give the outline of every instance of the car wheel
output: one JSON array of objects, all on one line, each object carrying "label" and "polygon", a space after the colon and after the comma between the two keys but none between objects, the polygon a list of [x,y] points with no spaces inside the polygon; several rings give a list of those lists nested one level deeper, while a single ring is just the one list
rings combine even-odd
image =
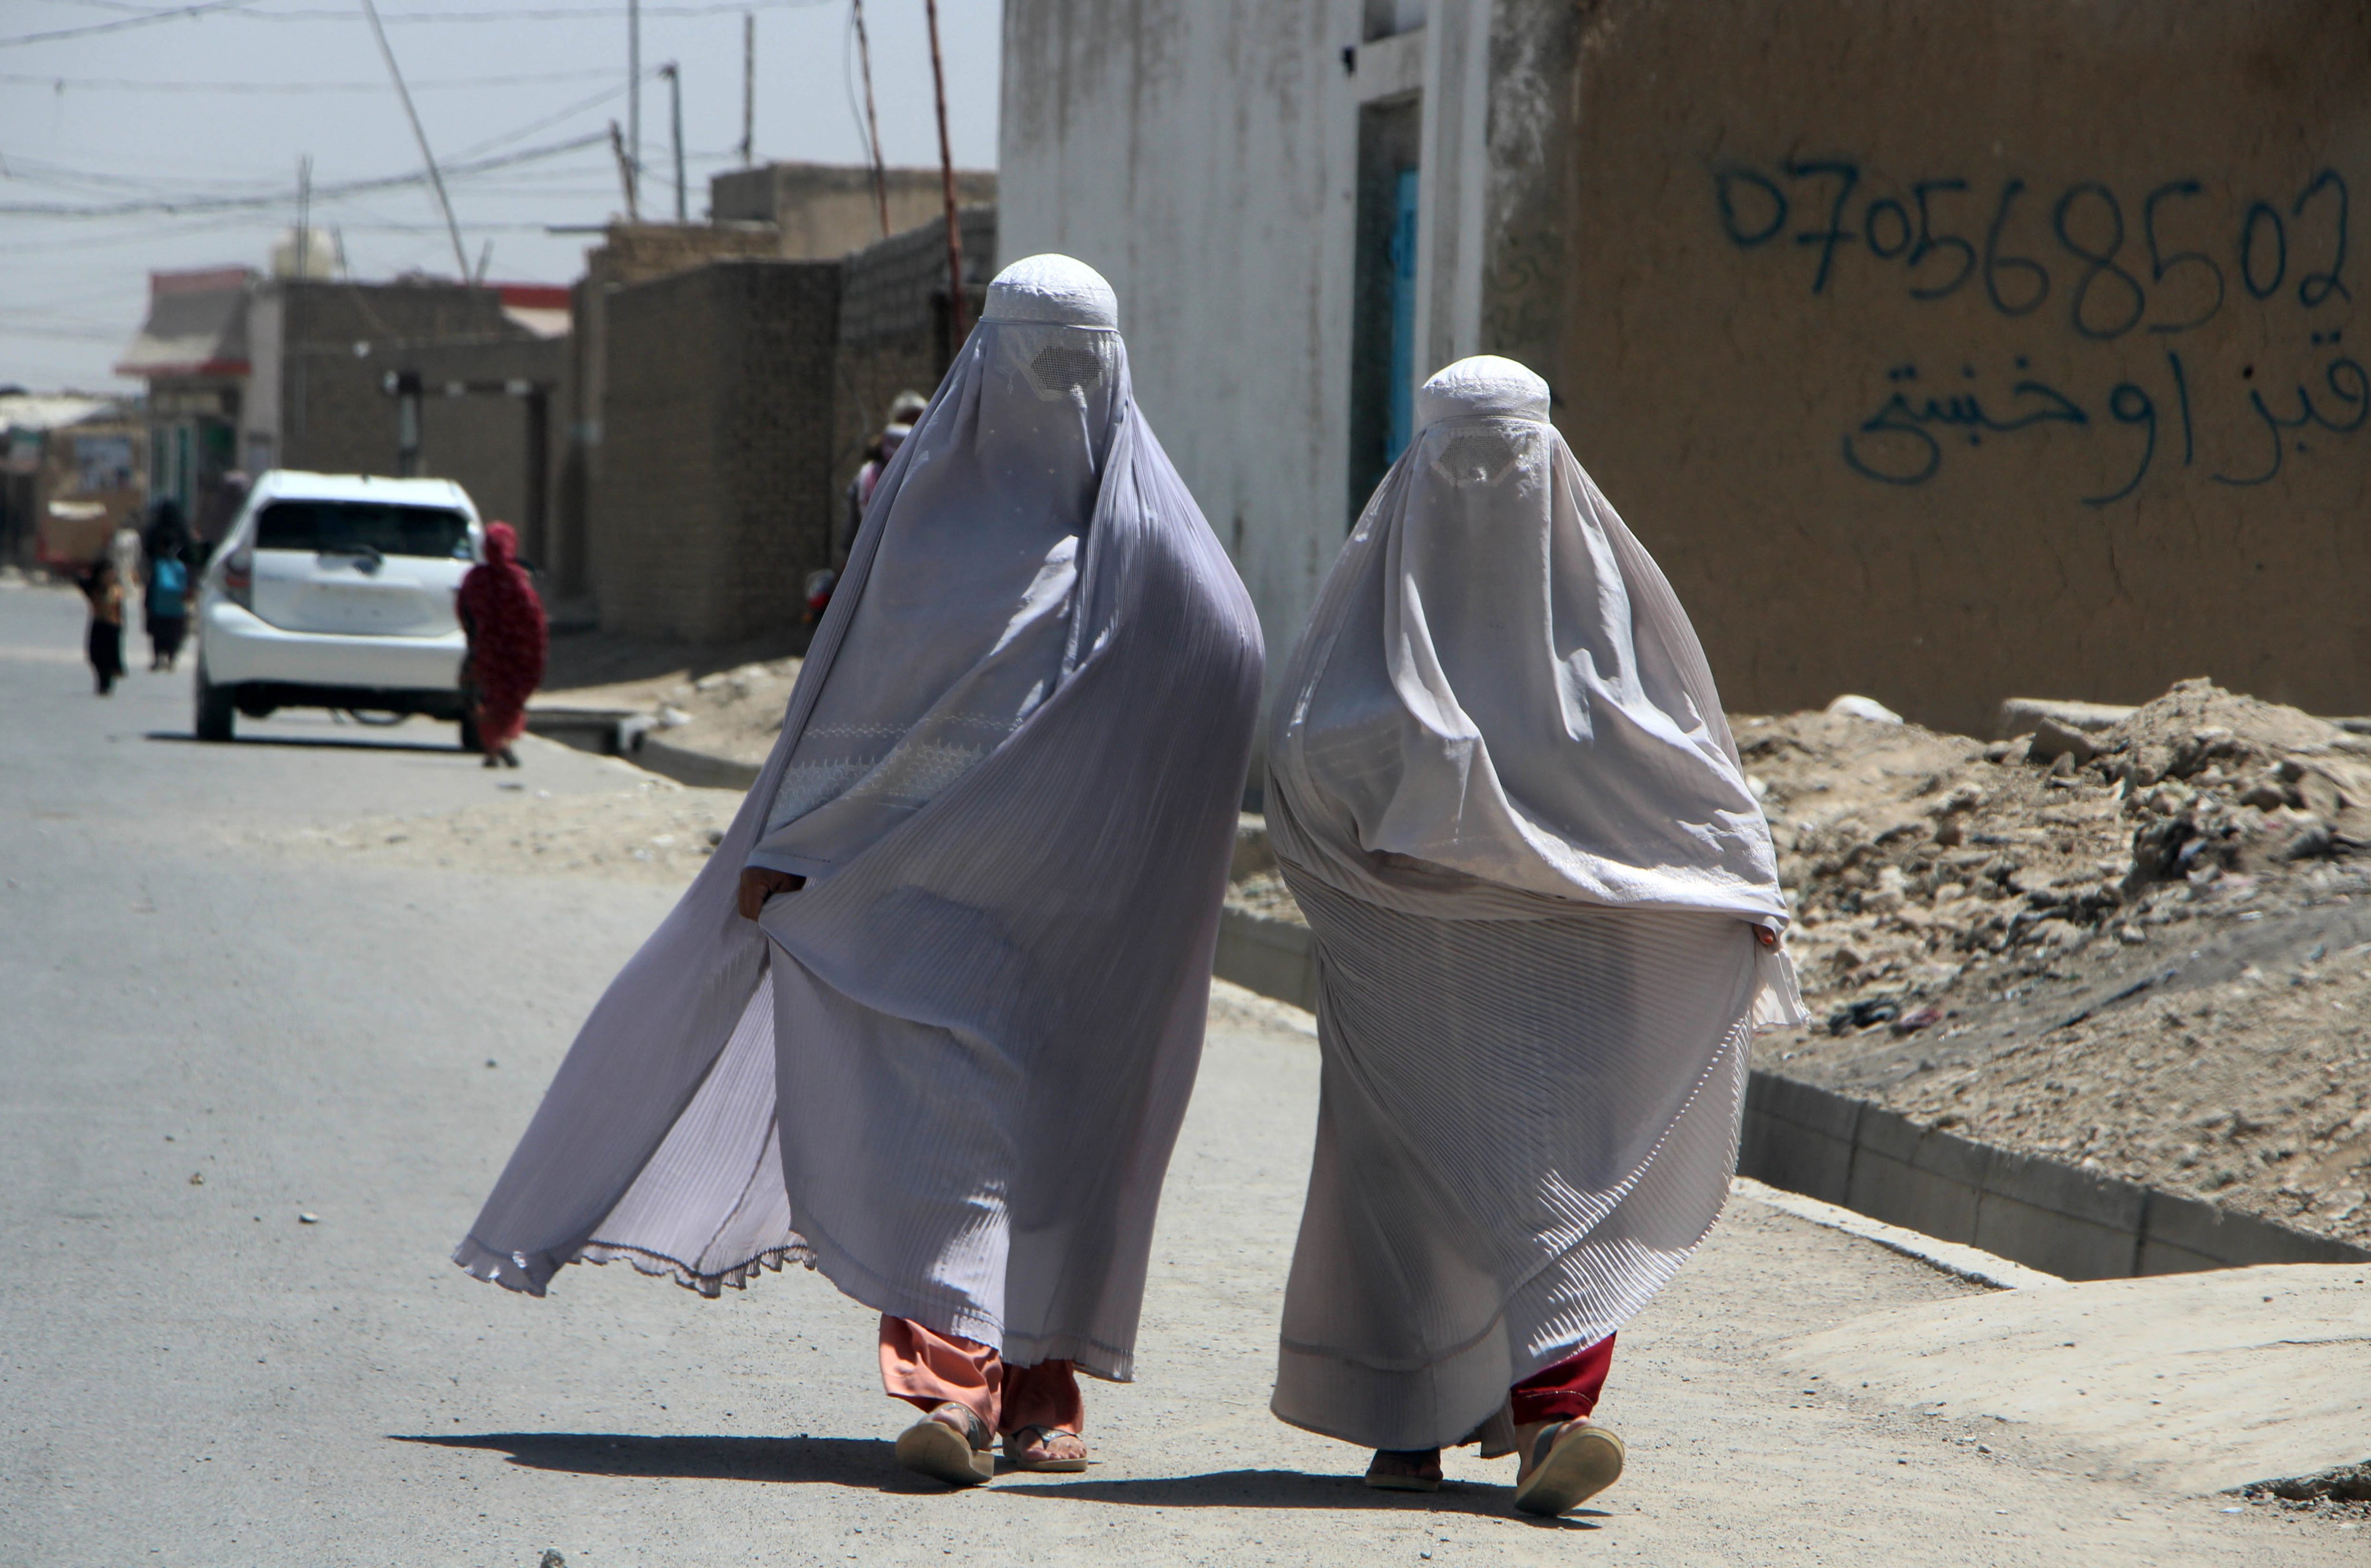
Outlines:
[{"label": "car wheel", "polygon": [[475,717],[465,714],[458,721],[458,747],[465,752],[475,753],[482,751],[480,734]]},{"label": "car wheel", "polygon": [[211,683],[202,664],[195,674],[195,733],[198,739],[206,742],[230,742],[234,738],[234,699],[232,691]]}]

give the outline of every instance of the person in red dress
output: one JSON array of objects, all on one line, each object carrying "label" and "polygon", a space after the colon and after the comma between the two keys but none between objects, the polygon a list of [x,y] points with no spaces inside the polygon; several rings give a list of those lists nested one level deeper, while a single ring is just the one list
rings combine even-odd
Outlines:
[{"label": "person in red dress", "polygon": [[526,701],[540,685],[547,654],[547,620],[526,569],[516,562],[516,534],[510,525],[497,520],[484,529],[484,560],[466,575],[457,591],[457,612],[468,643],[468,671],[466,681],[486,767],[520,765],[512,743],[525,731]]}]

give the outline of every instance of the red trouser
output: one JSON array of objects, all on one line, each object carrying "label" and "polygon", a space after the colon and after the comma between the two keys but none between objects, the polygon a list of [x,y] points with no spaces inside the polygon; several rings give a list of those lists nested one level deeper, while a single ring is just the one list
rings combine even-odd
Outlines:
[{"label": "red trouser", "polygon": [[926,1411],[950,1401],[969,1407],[993,1431],[1005,1435],[1035,1424],[1078,1434],[1083,1428],[1083,1401],[1070,1360],[1053,1360],[1024,1367],[1006,1365],[996,1350],[958,1338],[940,1334],[915,1322],[885,1314],[881,1320],[879,1351],[885,1391]]},{"label": "red trouser", "polygon": [[1545,1421],[1584,1419],[1593,1412],[1609,1373],[1615,1336],[1610,1334],[1602,1340],[1512,1386],[1509,1391],[1510,1421],[1517,1426]]}]

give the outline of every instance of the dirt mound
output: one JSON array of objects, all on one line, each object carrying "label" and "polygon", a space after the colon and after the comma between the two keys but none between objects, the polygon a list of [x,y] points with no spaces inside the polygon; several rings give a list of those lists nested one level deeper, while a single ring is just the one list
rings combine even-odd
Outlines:
[{"label": "dirt mound", "polygon": [[1995,743],[1824,713],[1740,721],[1739,749],[1771,821],[1798,923],[1795,945],[1808,995],[1857,1001],[1850,1024],[1899,1021],[1902,1005],[1948,991],[1975,956],[2021,952],[2039,958],[2078,947],[2098,933],[2129,943],[2168,921],[2167,902],[2203,890],[2219,875],[2261,876],[2371,852],[2371,765],[2364,740],[2312,715],[2189,680],[2096,734],[2045,721],[2033,736]]}]

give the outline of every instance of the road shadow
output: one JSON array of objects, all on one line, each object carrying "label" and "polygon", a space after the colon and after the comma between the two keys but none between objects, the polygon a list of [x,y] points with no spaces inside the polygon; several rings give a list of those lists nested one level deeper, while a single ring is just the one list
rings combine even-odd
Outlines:
[{"label": "road shadow", "polygon": [[1402,1512],[1491,1516],[1549,1528],[1596,1529],[1591,1520],[1607,1516],[1602,1510],[1582,1509],[1560,1518],[1539,1518],[1512,1512],[1512,1488],[1448,1481],[1431,1493],[1387,1492],[1367,1488],[1356,1475],[1319,1475],[1286,1470],[1247,1469],[1138,1480],[1055,1481],[1015,1478],[997,1483],[999,1493],[1125,1505],[1168,1507],[1385,1509]]},{"label": "road shadow", "polygon": [[[388,1434],[392,1442],[501,1453],[514,1465],[566,1473],[627,1478],[743,1481],[769,1483],[820,1483],[881,1493],[938,1493],[946,1488],[897,1469],[893,1444],[885,1440],[829,1437],[661,1436],[592,1433],[492,1433],[444,1434]],[[1358,1477],[1279,1470],[1238,1470],[1133,1480],[1035,1478],[1000,1467],[994,1491],[1020,1496],[1138,1506],[1273,1509],[1356,1509],[1486,1516],[1553,1529],[1596,1529],[1603,1512],[1586,1508],[1560,1518],[1534,1518],[1511,1512],[1509,1488],[1449,1481],[1434,1493],[1385,1493],[1365,1488]]]},{"label": "road shadow", "polygon": [[224,745],[230,748],[270,747],[322,749],[342,749],[378,752],[394,751],[450,756],[457,761],[479,761],[478,754],[463,751],[450,741],[382,739],[338,735],[312,737],[241,735],[228,743],[201,743],[191,732],[152,731],[144,733],[142,739],[156,743]]},{"label": "road shadow", "polygon": [[666,1436],[597,1433],[496,1433],[457,1434],[389,1434],[390,1441],[503,1453],[514,1466],[584,1475],[829,1484],[878,1492],[929,1492],[945,1489],[896,1468],[893,1444],[885,1440],[824,1437]]}]

